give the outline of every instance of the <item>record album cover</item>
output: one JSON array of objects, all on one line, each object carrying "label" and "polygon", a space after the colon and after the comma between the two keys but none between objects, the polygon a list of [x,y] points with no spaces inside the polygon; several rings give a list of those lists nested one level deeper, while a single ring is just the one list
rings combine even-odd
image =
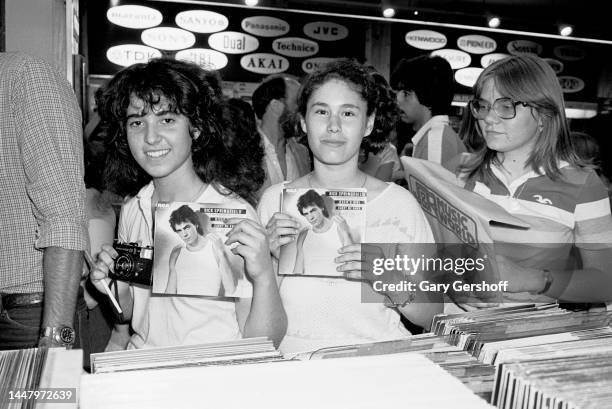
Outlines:
[{"label": "record album cover", "polygon": [[232,218],[245,218],[247,208],[229,207],[219,204],[176,202],[158,203],[155,212],[153,275],[153,293],[180,295],[192,295],[216,297],[252,297],[252,288],[244,275],[242,258],[230,252],[230,248],[224,244],[227,238],[226,234],[234,227],[227,221]]},{"label": "record album cover", "polygon": [[349,189],[293,188],[284,188],[282,198],[281,211],[292,216],[301,223],[298,233],[293,241],[281,247],[279,258],[279,275],[344,276],[335,269],[340,265],[333,260],[339,256],[338,250],[346,245],[361,243],[365,233],[367,190],[362,188]]}]

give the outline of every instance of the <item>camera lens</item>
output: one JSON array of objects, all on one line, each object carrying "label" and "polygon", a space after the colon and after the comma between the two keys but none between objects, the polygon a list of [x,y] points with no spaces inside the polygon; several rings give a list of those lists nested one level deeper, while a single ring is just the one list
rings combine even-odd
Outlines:
[{"label": "camera lens", "polygon": [[115,264],[115,273],[118,275],[125,275],[130,274],[134,266],[133,262],[131,258],[125,255],[121,255],[116,259]]}]

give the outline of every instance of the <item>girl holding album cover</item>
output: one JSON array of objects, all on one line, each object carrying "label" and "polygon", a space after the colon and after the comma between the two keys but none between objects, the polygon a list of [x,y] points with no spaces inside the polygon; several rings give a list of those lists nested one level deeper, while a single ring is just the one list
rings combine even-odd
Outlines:
[{"label": "girl holding album cover", "polygon": [[[308,137],[308,142],[314,158],[314,172],[286,184],[277,184],[267,189],[261,198],[258,211],[270,237],[271,251],[277,259],[280,246],[298,239],[300,222],[287,214],[279,212],[280,196],[284,188],[312,189],[321,188],[367,188],[366,223],[364,243],[433,243],[432,232],[424,215],[413,196],[406,190],[392,183],[385,183],[360,171],[358,167],[358,157],[362,140],[371,133],[376,113],[377,88],[373,79],[360,64],[345,59],[327,65],[310,75],[303,84],[298,97],[301,127]],[[441,303],[403,303],[397,308],[387,307],[382,296],[374,291],[362,276],[361,244],[348,244],[340,248],[335,259],[335,269],[345,275],[339,277],[287,276],[280,278],[280,292],[288,318],[288,329],[280,348],[284,353],[312,350],[324,347],[404,338],[410,335],[400,321],[400,312],[417,325],[428,327],[434,314],[441,312]],[[368,296],[379,302],[363,302]]]},{"label": "girl holding album cover", "polygon": [[[122,207],[118,229],[118,240],[150,247],[153,243],[154,210],[158,202],[181,202],[214,203],[247,208],[247,218],[227,221],[234,225],[224,244],[233,246],[232,257],[242,258],[243,262],[230,264],[243,266],[253,286],[253,298],[223,298],[171,296],[152,293],[149,287],[117,282],[120,303],[126,317],[131,319],[133,333],[127,348],[157,347],[233,340],[243,337],[266,336],[278,343],[285,332],[286,318],[280,299],[269,254],[266,233],[252,207],[244,198],[251,199],[263,181],[261,166],[262,150],[246,145],[234,134],[240,131],[226,116],[224,104],[219,100],[217,90],[209,83],[207,73],[194,64],[164,58],[152,60],[145,64],[135,64],[118,72],[96,96],[100,117],[108,128],[110,161],[106,176],[139,191]],[[103,293],[109,270],[113,270],[117,252],[109,245],[104,245],[91,274],[93,284]]]},{"label": "girl holding album cover", "polygon": [[530,224],[532,228],[518,234],[507,229],[491,227],[492,236],[496,243],[497,259],[501,280],[509,280],[509,294],[504,295],[507,301],[532,302],[536,294],[539,300],[546,301],[557,299],[570,302],[600,302],[612,300],[612,275],[609,271],[612,260],[612,217],[606,188],[594,170],[579,157],[571,139],[566,118],[563,93],[556,74],[545,60],[532,55],[516,55],[494,62],[481,73],[473,88],[474,98],[469,103],[470,115],[464,117],[461,136],[464,140],[485,142],[483,147],[468,158],[459,169],[466,182],[465,187],[500,205],[510,213],[518,216]]}]

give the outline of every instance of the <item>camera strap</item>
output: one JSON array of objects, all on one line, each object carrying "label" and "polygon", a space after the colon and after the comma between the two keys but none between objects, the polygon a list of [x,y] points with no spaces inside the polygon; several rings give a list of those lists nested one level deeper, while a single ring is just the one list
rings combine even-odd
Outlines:
[{"label": "camera strap", "polygon": [[[120,300],[119,299],[117,281],[118,280],[112,279],[111,279],[109,287],[111,288],[114,293],[114,296],[116,300]],[[125,320],[123,313],[122,312],[117,314],[120,323],[123,323]]]}]

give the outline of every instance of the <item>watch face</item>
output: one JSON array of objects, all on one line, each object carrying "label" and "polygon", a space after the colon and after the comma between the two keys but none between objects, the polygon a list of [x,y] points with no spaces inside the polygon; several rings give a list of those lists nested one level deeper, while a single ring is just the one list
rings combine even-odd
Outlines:
[{"label": "watch face", "polygon": [[61,341],[62,342],[66,344],[70,344],[74,343],[75,339],[75,330],[69,327],[64,327],[59,329],[59,337]]}]

